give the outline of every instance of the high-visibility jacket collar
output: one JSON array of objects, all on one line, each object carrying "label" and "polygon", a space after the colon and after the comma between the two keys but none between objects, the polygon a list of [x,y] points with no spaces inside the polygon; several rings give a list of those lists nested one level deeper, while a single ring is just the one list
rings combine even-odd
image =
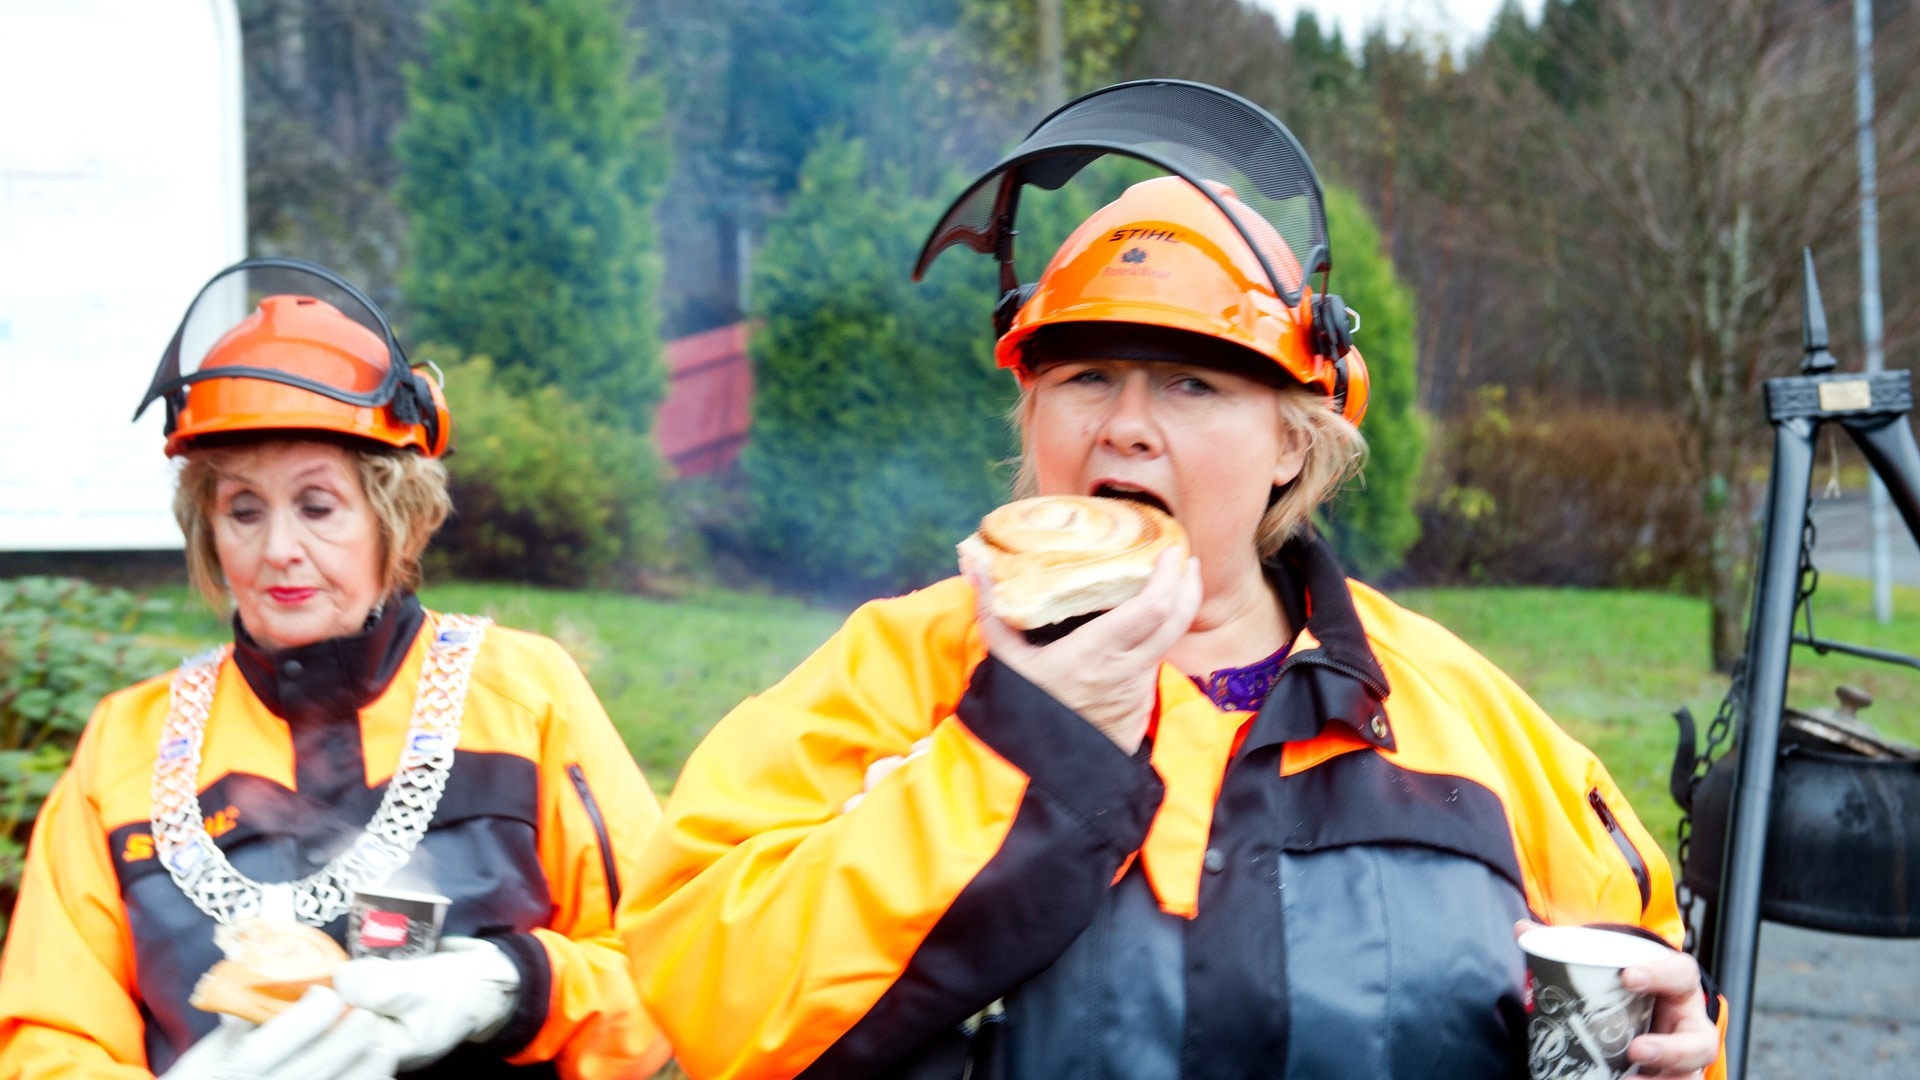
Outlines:
[{"label": "high-visibility jacket collar", "polygon": [[1389,685],[1357,614],[1344,572],[1325,541],[1313,533],[1292,540],[1267,563],[1267,571],[1291,624],[1298,629],[1278,680],[1250,725],[1243,714],[1220,710],[1191,680],[1168,664],[1161,667],[1151,760],[1166,790],[1140,854],[1143,868],[1163,910],[1191,919],[1197,914],[1202,869],[1220,790],[1230,763],[1268,745],[1312,743],[1314,753],[1328,757],[1367,746],[1392,752],[1396,744],[1384,707]]},{"label": "high-visibility jacket collar", "polygon": [[350,720],[383,693],[413,646],[425,616],[419,601],[411,592],[389,600],[376,618],[362,631],[293,648],[270,650],[261,646],[234,615],[235,663],[253,692],[272,714],[291,722],[317,722]]},{"label": "high-visibility jacket collar", "polygon": [[1239,752],[1245,754],[1262,747],[1318,738],[1330,723],[1339,722],[1372,747],[1394,749],[1392,730],[1382,707],[1390,692],[1388,681],[1367,640],[1366,632],[1356,612],[1344,571],[1324,539],[1311,531],[1292,539],[1266,563],[1269,578],[1298,634],[1282,667],[1282,677],[1260,711]]}]

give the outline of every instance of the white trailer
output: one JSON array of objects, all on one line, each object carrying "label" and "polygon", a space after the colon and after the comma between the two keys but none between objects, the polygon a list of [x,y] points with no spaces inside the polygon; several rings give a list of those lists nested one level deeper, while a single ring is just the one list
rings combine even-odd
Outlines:
[{"label": "white trailer", "polygon": [[0,0],[0,551],[128,551],[179,548],[182,540],[171,518],[171,468],[161,455],[161,408],[152,408],[137,426],[129,420],[178,321],[200,284],[246,253],[240,28],[233,0]]}]

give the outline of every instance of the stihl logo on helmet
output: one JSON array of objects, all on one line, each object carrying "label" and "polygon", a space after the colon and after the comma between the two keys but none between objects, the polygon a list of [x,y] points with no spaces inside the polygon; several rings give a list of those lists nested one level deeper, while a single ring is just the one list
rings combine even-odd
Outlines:
[{"label": "stihl logo on helmet", "polygon": [[1116,229],[1108,238],[1110,244],[1128,240],[1150,240],[1180,243],[1180,236],[1171,229],[1134,228],[1132,229]]}]

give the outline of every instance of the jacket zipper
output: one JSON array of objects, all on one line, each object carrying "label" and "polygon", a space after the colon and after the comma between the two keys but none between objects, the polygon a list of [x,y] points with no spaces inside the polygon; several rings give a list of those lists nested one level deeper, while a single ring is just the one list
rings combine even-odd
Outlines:
[{"label": "jacket zipper", "polygon": [[610,921],[617,910],[621,895],[621,885],[605,822],[600,809],[590,790],[582,769],[577,763],[567,766],[567,771],[582,802],[598,839],[609,896]]},{"label": "jacket zipper", "polygon": [[1616,818],[1604,800],[1599,790],[1595,788],[1588,793],[1588,801],[1627,861],[1638,885],[1643,913],[1647,910],[1651,898],[1651,881],[1648,867],[1641,855],[1621,828]]},{"label": "jacket zipper", "polygon": [[1360,682],[1369,689],[1377,700],[1384,700],[1387,696],[1387,689],[1367,673],[1353,666],[1325,657],[1316,652],[1305,652],[1289,656],[1281,665],[1281,675],[1296,665],[1322,667],[1343,674]]}]

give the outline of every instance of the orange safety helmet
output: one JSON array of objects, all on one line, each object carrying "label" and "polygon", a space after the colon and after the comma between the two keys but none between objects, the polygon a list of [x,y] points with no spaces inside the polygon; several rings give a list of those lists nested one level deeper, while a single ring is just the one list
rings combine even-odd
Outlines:
[{"label": "orange safety helmet", "polygon": [[[1296,305],[1287,305],[1242,233],[1271,234],[1272,228],[1224,185],[1207,181],[1213,199],[1180,176],[1166,176],[1138,183],[1082,223],[1061,246],[995,346],[998,363],[1027,377],[1026,346],[1046,328],[1091,323],[1133,324],[1186,332],[1238,345],[1276,363],[1291,379],[1341,400],[1343,416],[1357,425],[1367,407],[1368,383],[1364,361],[1348,342],[1342,355],[1314,336],[1315,311],[1324,311],[1323,319],[1344,318],[1306,285],[1299,262],[1277,236],[1266,236],[1265,248],[1284,289],[1300,296]],[[1228,220],[1223,205],[1240,221]]]},{"label": "orange safety helmet", "polygon": [[[288,259],[251,259],[221,272],[200,293],[171,341],[135,419],[155,400],[166,401],[166,455],[178,456],[209,440],[252,433],[305,432],[345,436],[439,458],[447,451],[452,422],[441,386],[409,368],[386,320],[365,296],[324,268]],[[257,295],[251,311],[233,321]]]},{"label": "orange safety helmet", "polygon": [[[994,311],[998,362],[1025,375],[1028,353],[1187,358],[1264,377],[1280,374],[1328,394],[1351,423],[1360,422],[1368,400],[1368,371],[1351,341],[1350,312],[1325,286],[1332,262],[1319,179],[1303,150],[1283,124],[1255,103],[1215,87],[1181,80],[1147,79],[1107,86],[1069,102],[1041,121],[1018,146],[959,195],[929,233],[912,273],[919,281],[942,251],[957,244],[994,257],[999,265],[1002,295]],[[1021,285],[1014,269],[1015,224],[1023,188],[1059,189],[1092,162],[1106,155],[1129,156],[1173,175],[1137,184],[1081,225],[1056,254],[1038,283]],[[1306,284],[1312,274],[1323,275],[1317,292]]]}]

